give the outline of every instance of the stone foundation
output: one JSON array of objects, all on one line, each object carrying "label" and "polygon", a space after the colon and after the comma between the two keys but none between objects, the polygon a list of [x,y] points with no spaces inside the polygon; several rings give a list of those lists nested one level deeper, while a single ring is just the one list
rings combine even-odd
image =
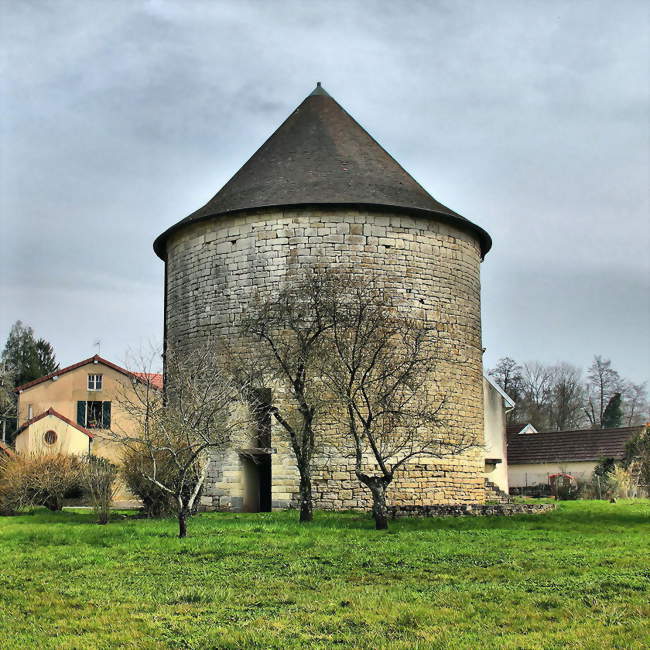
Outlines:
[{"label": "stone foundation", "polygon": [[556,504],[516,504],[471,504],[414,506],[410,505],[389,507],[389,515],[392,519],[406,517],[430,517],[453,516],[510,516],[524,514],[541,514],[550,512],[556,509]]}]

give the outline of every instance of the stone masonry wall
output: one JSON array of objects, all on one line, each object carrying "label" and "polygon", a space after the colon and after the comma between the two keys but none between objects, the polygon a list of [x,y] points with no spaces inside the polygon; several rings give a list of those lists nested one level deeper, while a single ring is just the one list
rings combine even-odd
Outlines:
[{"label": "stone masonry wall", "polygon": [[[410,315],[436,324],[445,360],[437,366],[437,378],[447,398],[444,416],[450,429],[471,431],[482,440],[483,422],[480,302],[480,247],[472,235],[432,219],[378,211],[336,208],[326,209],[257,210],[189,225],[171,235],[167,244],[167,342],[178,351],[199,345],[209,336],[235,336],[237,321],[256,292],[274,292],[289,274],[316,264],[340,265],[357,271],[383,274],[389,287],[397,291]],[[389,502],[395,505],[416,505],[484,502],[484,452],[481,447],[458,457],[443,459],[421,457],[408,464],[389,489]],[[368,507],[370,494],[356,479],[352,460],[335,444],[328,444],[315,459],[314,492],[316,507],[338,509]],[[235,449],[214,457],[202,502],[204,508],[240,509],[244,493],[243,467]],[[286,438],[274,421],[272,430],[273,464],[272,507],[294,506],[297,501],[298,473]],[[283,398],[276,390],[274,402]]]}]

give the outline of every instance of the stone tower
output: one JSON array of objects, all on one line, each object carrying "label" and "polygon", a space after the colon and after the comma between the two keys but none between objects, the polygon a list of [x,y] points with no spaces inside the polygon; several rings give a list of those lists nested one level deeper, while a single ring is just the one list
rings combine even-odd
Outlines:
[{"label": "stone tower", "polygon": [[[447,422],[482,437],[483,420],[479,263],[492,244],[489,236],[483,229],[436,201],[319,85],[208,203],[161,234],[154,242],[155,253],[165,261],[165,339],[178,353],[200,344],[210,335],[233,335],[238,317],[256,291],[274,292],[290,273],[317,263],[352,266],[401,279],[399,289],[415,316],[437,323],[446,351],[459,362],[441,366],[439,379],[448,390]],[[233,449],[213,460],[203,499],[204,507],[253,510],[286,507],[297,503],[298,475],[291,452],[280,430],[271,429],[273,453],[265,462],[252,463]],[[479,503],[484,501],[484,452],[479,449],[451,459],[418,458],[406,468],[389,489],[389,501],[396,504]],[[340,509],[366,507],[370,495],[356,479],[352,460],[330,457],[316,460],[313,475],[315,507]]]}]

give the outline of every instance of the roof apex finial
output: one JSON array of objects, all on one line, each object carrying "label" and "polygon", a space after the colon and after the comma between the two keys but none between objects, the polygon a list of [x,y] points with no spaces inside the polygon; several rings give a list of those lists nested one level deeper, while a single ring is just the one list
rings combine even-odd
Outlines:
[{"label": "roof apex finial", "polygon": [[320,81],[318,81],[315,88],[310,95],[311,96],[321,95],[324,96],[329,96],[329,95],[322,86]]}]

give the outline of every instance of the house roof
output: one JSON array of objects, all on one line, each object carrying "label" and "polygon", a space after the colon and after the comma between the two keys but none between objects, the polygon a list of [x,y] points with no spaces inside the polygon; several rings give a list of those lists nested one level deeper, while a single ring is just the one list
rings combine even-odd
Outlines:
[{"label": "house roof", "polygon": [[537,433],[537,431],[532,424],[528,423],[513,423],[515,424],[510,424],[506,426],[506,434],[509,438],[509,436],[516,435],[520,433],[525,429],[530,426],[533,431],[530,433]]},{"label": "house roof", "polygon": [[608,429],[543,432],[529,435],[515,436],[509,438],[507,445],[508,464],[539,463],[565,461],[596,461],[604,458],[623,459],[626,443],[637,433],[641,430],[640,426]]},{"label": "house roof", "polygon": [[147,382],[151,384],[151,386],[161,391],[163,387],[163,375],[160,373],[146,373],[134,372],[130,373],[144,382]]},{"label": "house roof", "polygon": [[18,436],[30,426],[45,417],[49,416],[53,416],[57,418],[80,431],[92,439],[93,435],[89,430],[56,411],[50,407],[49,409],[25,422],[20,428],[18,428],[15,435]]},{"label": "house roof", "polygon": [[491,238],[486,231],[436,200],[345,111],[319,84],[230,180],[202,207],[161,234],[154,242],[154,251],[164,260],[166,256],[166,241],[171,233],[191,223],[244,210],[285,206],[332,205],[363,206],[403,210],[453,224],[471,232],[479,239],[483,256],[491,248]]},{"label": "house roof", "polygon": [[500,387],[498,383],[491,378],[488,374],[484,373],[484,377],[487,382],[500,394],[504,401],[506,408],[514,408],[516,405],[512,398]]},{"label": "house roof", "polygon": [[144,373],[132,372],[117,365],[97,355],[91,357],[24,384],[15,388],[15,392],[21,392],[36,385],[81,367],[88,364],[102,364],[127,376],[136,378],[141,381],[149,381],[154,388],[162,389],[162,375],[158,373]]}]

